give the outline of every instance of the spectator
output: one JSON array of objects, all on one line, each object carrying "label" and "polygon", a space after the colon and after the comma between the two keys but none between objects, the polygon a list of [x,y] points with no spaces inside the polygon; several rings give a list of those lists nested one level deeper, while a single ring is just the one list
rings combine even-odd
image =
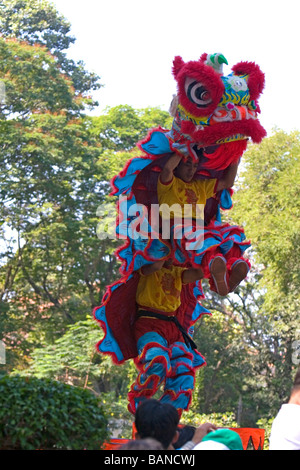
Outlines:
[{"label": "spectator", "polygon": [[193,448],[193,450],[243,450],[243,445],[240,436],[235,431],[228,429],[217,429],[217,430],[210,432],[205,436],[203,437],[202,441]]},{"label": "spectator", "polygon": [[271,430],[269,450],[300,450],[300,367],[296,374],[288,403],[282,405],[273,423]]},{"label": "spectator", "polygon": [[218,428],[211,423],[204,423],[198,427],[190,426],[184,426],[178,429],[179,435],[178,441],[174,442],[174,448],[182,450],[189,450],[193,449],[196,445],[200,443],[205,436],[210,432]]},{"label": "spectator", "polygon": [[173,445],[174,449],[180,449],[189,442],[191,442],[194,436],[196,429],[196,427],[189,425],[185,425],[177,428],[179,437],[178,438],[178,439]]},{"label": "spectator", "polygon": [[178,440],[178,432],[177,428],[179,423],[179,415],[175,407],[170,404],[162,403],[155,399],[147,399],[138,406],[135,416],[136,439],[140,439],[153,438],[162,444],[164,450],[175,450],[172,444]]}]

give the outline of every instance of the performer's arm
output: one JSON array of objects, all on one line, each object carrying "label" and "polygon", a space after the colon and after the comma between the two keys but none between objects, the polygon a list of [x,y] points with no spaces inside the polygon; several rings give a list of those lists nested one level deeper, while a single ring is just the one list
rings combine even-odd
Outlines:
[{"label": "performer's arm", "polygon": [[143,266],[141,269],[141,273],[146,276],[155,272],[161,269],[163,266],[165,262],[165,260],[161,260],[151,264]]},{"label": "performer's arm", "polygon": [[234,184],[234,183],[237,173],[239,163],[237,163],[229,166],[226,172],[224,177],[218,181],[216,188],[216,192],[220,191],[224,189],[231,188]]},{"label": "performer's arm", "polygon": [[167,161],[160,174],[159,178],[161,183],[166,184],[171,182],[173,178],[173,172],[180,162],[182,157],[183,156],[177,155],[179,154],[173,153]]},{"label": "performer's arm", "polygon": [[203,279],[204,275],[202,269],[200,268],[190,268],[183,271],[182,278],[182,282],[185,284],[193,282],[195,282],[198,280]]}]

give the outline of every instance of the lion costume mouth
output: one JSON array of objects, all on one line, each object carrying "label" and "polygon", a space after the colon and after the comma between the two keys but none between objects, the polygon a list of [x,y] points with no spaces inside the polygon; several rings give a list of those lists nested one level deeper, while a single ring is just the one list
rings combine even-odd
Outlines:
[{"label": "lion costume mouth", "polygon": [[[240,140],[246,140],[250,138],[255,143],[259,143],[266,133],[256,116],[255,111],[248,110],[246,107],[236,107],[232,110],[228,111],[223,109],[219,109],[213,114],[208,123],[200,123],[196,125],[190,121],[181,121],[180,126],[180,132],[198,146],[204,147],[212,145]],[[177,131],[173,124],[173,137],[176,140]]]},{"label": "lion costume mouth", "polygon": [[218,108],[214,113],[210,121],[210,125],[220,122],[236,121],[240,121],[244,119],[257,119],[257,114],[254,110],[250,110],[247,106],[234,106],[232,109]]},{"label": "lion costume mouth", "polygon": [[181,106],[178,106],[178,112],[174,120],[172,128],[173,132],[173,139],[181,141],[180,133],[193,141],[199,146],[205,146],[241,140],[245,140],[251,138],[254,143],[259,143],[262,138],[266,134],[258,119],[256,110],[252,109],[245,105],[233,105],[229,109],[225,107],[219,107],[214,111],[212,115],[206,118],[187,115],[184,111]]}]

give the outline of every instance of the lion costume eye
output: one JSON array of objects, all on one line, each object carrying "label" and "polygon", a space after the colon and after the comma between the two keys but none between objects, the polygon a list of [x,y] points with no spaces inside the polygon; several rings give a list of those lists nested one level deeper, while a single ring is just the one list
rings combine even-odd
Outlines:
[{"label": "lion costume eye", "polygon": [[204,108],[208,105],[212,103],[212,99],[211,95],[209,91],[201,82],[197,82],[195,79],[191,78],[187,78],[185,84],[185,91],[187,96],[190,101],[200,108]]}]

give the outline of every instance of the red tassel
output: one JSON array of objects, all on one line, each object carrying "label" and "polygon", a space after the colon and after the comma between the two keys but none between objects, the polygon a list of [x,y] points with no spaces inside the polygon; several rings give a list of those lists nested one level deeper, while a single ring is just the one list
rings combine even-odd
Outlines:
[{"label": "red tassel", "polygon": [[205,164],[206,168],[212,168],[225,169],[234,163],[237,163],[245,151],[247,147],[247,140],[242,140],[240,141],[230,142],[220,145],[216,149],[213,153],[207,153],[204,151],[204,155],[209,161]]}]

